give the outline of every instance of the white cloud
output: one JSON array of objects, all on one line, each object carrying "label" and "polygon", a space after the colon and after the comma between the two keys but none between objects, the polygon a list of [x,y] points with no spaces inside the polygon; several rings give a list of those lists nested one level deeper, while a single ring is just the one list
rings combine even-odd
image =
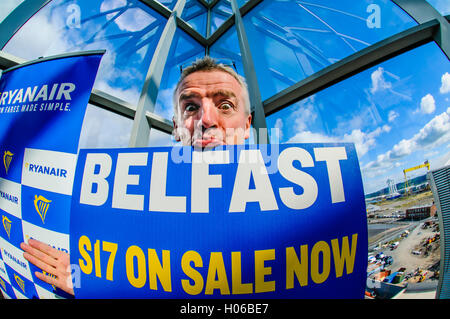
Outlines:
[{"label": "white cloud", "polygon": [[441,82],[440,93],[445,94],[450,92],[450,75],[447,71],[446,73],[442,75],[441,80]]},{"label": "white cloud", "polygon": [[423,97],[422,98],[420,104],[420,109],[422,113],[426,114],[430,114],[434,112],[436,108],[435,103],[434,97],[430,94],[428,94]]},{"label": "white cloud", "polygon": [[349,134],[345,134],[341,137],[335,136],[330,136],[319,133],[314,133],[310,131],[303,131],[298,133],[289,140],[288,143],[330,143],[345,142],[354,143],[358,156],[361,157],[367,153],[370,149],[370,148],[376,144],[375,138],[381,134],[385,132],[389,132],[391,128],[387,125],[382,126],[384,127],[379,127],[375,130],[371,132],[367,133],[363,132],[359,129],[355,129]]},{"label": "white cloud", "polygon": [[283,131],[282,133],[283,126],[283,122],[281,118],[278,118],[275,123],[274,126],[274,127],[276,130],[277,137],[275,138],[278,138],[278,141],[282,140],[283,136]]},{"label": "white cloud", "polygon": [[[118,26],[120,30],[133,32],[141,30],[156,20],[156,19],[151,16],[143,10],[139,8],[133,8],[131,7],[127,8],[127,0],[111,0],[109,1],[103,1],[100,7],[100,12],[106,12],[110,10],[126,8],[128,9],[115,18],[114,23]],[[107,19],[109,20],[116,16],[119,11],[120,10],[106,15]]]},{"label": "white cloud", "polygon": [[388,115],[388,120],[389,122],[393,122],[399,115],[396,111],[391,110]]},{"label": "white cloud", "polygon": [[382,67],[378,67],[378,69],[376,70],[371,74],[372,86],[369,91],[373,94],[378,91],[392,88],[392,83],[388,81],[386,81],[383,74],[384,74],[384,70]]},{"label": "white cloud", "polygon": [[426,148],[433,147],[437,145],[442,145],[446,142],[450,141],[450,106],[446,112],[441,113],[441,114],[436,116],[421,129],[413,138],[419,147]]},{"label": "white cloud", "polygon": [[436,116],[422,128],[410,139],[403,139],[395,145],[394,145],[392,149],[383,154],[378,155],[377,159],[366,164],[363,168],[363,173],[369,177],[373,177],[383,173],[387,170],[392,169],[398,160],[415,152],[422,150],[430,150],[450,142],[450,106],[446,111]]},{"label": "white cloud", "polygon": [[292,113],[292,115],[295,119],[295,127],[297,131],[305,131],[309,125],[313,123],[317,119],[317,114],[314,109],[315,109],[314,104],[315,96],[313,95],[300,103],[299,108]]}]

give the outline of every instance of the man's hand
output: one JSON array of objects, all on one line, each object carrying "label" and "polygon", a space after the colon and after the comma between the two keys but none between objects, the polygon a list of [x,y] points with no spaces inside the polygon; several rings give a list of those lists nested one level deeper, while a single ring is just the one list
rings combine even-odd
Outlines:
[{"label": "man's hand", "polygon": [[55,286],[72,295],[74,295],[73,287],[71,278],[71,274],[68,270],[70,265],[70,254],[58,250],[48,245],[33,239],[29,239],[28,244],[22,243],[20,245],[21,249],[24,250],[24,258],[48,274],[46,275],[41,272],[35,272],[36,277],[47,283]]}]

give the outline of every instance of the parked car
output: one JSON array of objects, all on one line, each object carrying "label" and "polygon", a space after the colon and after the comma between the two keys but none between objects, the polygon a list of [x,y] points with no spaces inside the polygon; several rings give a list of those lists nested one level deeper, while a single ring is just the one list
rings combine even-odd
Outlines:
[{"label": "parked car", "polygon": [[398,240],[397,242],[395,242],[390,245],[390,249],[393,250],[397,248],[399,244]]},{"label": "parked car", "polygon": [[393,262],[393,257],[391,256],[386,256],[384,259],[385,265],[391,265]]},{"label": "parked car", "polygon": [[382,259],[386,256],[385,255],[383,252],[380,252],[375,256],[377,260],[378,259]]}]

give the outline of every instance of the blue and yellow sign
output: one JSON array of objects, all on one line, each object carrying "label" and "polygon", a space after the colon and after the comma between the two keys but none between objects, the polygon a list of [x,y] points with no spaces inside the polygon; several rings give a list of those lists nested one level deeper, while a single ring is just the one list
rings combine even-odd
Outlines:
[{"label": "blue and yellow sign", "polygon": [[300,144],[227,146],[204,152],[194,150],[190,147],[170,147],[121,149],[81,150],[78,158],[72,198],[70,236],[71,263],[80,266],[75,288],[75,298],[363,298],[365,289],[368,239],[363,189],[359,165],[353,144],[341,143],[337,144]]},{"label": "blue and yellow sign", "polygon": [[58,298],[62,295],[53,287],[37,278],[34,273],[43,271],[30,263],[24,257],[19,244],[33,238],[48,244],[62,251],[69,252],[69,238],[70,206],[79,137],[84,116],[101,58],[104,51],[88,51],[77,53],[40,59],[22,64],[4,71],[0,80],[0,212],[2,223],[0,230],[0,290],[5,298]]}]

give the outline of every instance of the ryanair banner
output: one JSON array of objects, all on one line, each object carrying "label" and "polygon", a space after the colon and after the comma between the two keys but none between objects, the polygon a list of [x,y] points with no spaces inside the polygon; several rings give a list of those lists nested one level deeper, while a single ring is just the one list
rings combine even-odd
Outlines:
[{"label": "ryanair banner", "polygon": [[78,159],[73,191],[70,232],[71,262],[79,267],[74,279],[75,298],[363,298],[366,280],[367,253],[368,245],[364,195],[358,160],[353,144],[300,144],[227,146],[204,152],[194,150],[190,147],[169,147],[122,149],[81,150]]},{"label": "ryanair banner", "polygon": [[0,289],[6,298],[52,298],[64,296],[63,292],[37,278],[35,272],[43,272],[24,258],[19,244],[33,238],[69,253],[69,237],[70,207],[80,132],[86,108],[103,51],[89,51],[81,53],[41,59],[14,67],[3,72],[0,81],[0,216],[2,223],[0,227]]}]

